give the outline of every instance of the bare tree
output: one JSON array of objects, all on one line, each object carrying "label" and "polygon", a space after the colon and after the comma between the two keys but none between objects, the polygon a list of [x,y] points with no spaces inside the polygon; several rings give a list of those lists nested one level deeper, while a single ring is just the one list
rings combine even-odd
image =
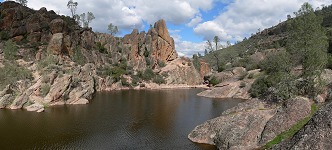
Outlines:
[{"label": "bare tree", "polygon": [[70,9],[71,13],[73,18],[76,19],[74,18],[76,14],[76,11],[78,3],[77,2],[73,2],[73,0],[69,0],[67,4],[68,9]]},{"label": "bare tree", "polygon": [[95,17],[93,13],[92,12],[88,12],[87,15],[87,28],[88,26],[93,19],[95,19]]},{"label": "bare tree", "polygon": [[113,35],[117,34],[119,30],[117,29],[119,28],[111,23],[108,25],[108,31],[109,31],[111,35]]},{"label": "bare tree", "polygon": [[213,39],[213,43],[209,40],[207,40],[206,45],[206,50],[210,52],[212,54],[216,61],[217,69],[218,71],[222,71],[221,61],[219,57],[219,53],[217,52],[216,51],[222,48],[222,45],[220,43],[220,38],[217,36],[216,35]]},{"label": "bare tree", "polygon": [[16,0],[16,2],[17,2],[24,6],[27,6],[27,2],[29,1],[25,0]]}]

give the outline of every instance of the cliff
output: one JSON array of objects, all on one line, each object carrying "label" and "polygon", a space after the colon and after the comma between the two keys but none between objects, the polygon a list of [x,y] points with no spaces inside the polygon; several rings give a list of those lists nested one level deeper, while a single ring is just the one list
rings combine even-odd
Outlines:
[{"label": "cliff", "polygon": [[[43,111],[45,107],[54,105],[75,104],[84,104],[89,103],[96,91],[104,91],[120,89],[128,89],[133,88],[138,89],[151,87],[152,84],[154,88],[181,84],[190,85],[202,84],[202,77],[192,64],[191,60],[187,59],[178,58],[173,39],[169,34],[164,20],[159,21],[147,32],[140,32],[135,28],[131,34],[120,37],[115,37],[111,35],[103,33],[94,33],[91,28],[82,28],[71,18],[67,16],[60,16],[55,13],[44,8],[36,11],[11,1],[7,1],[0,4],[0,76],[3,81],[0,85],[0,108],[19,109],[24,108],[30,111]],[[205,70],[209,67],[206,65]]]}]

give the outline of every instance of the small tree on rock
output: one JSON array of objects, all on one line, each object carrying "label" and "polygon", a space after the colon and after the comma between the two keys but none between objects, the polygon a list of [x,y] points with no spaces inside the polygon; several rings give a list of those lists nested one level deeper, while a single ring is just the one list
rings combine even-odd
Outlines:
[{"label": "small tree on rock", "polygon": [[27,2],[29,1],[25,0],[16,0],[16,2],[17,2],[24,6],[27,6]]},{"label": "small tree on rock", "polygon": [[111,35],[113,35],[117,34],[119,30],[117,29],[119,28],[111,23],[108,25],[108,31],[109,31]]},{"label": "small tree on rock", "polygon": [[73,0],[69,0],[67,4],[68,9],[70,9],[71,13],[73,18],[75,18],[77,6],[79,4],[77,2],[73,2]]}]

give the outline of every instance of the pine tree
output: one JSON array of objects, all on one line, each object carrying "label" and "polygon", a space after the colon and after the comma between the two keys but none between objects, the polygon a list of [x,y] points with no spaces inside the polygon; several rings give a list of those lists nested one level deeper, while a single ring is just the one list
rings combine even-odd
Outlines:
[{"label": "pine tree", "polygon": [[312,7],[309,3],[304,3],[301,7],[298,12],[295,12],[296,18],[290,21],[289,27],[291,32],[291,34],[287,43],[287,49],[292,56],[294,66],[302,65],[303,69],[302,75],[303,81],[300,88],[301,94],[307,94],[310,96],[314,96],[317,92],[317,87],[319,87],[319,78],[321,73],[325,67],[327,63],[327,52],[328,44],[326,35],[325,31],[321,25],[322,21],[322,17],[316,16]]}]

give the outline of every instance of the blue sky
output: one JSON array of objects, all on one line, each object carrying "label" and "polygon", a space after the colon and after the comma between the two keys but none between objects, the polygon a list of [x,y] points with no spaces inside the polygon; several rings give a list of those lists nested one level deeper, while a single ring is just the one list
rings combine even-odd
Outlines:
[{"label": "blue sky", "polygon": [[[228,40],[233,43],[251,35],[251,33],[255,33],[259,29],[267,28],[277,24],[281,21],[285,20],[287,15],[297,11],[304,2],[308,2],[312,4],[314,8],[321,7],[322,4],[327,5],[331,4],[332,0],[93,0],[73,0],[78,2],[77,14],[90,11],[93,12],[96,18],[91,24],[94,31],[107,32],[107,26],[110,22],[118,26],[122,32],[117,36],[122,36],[123,34],[130,33],[133,28],[137,28],[142,31],[147,31],[150,25],[160,19],[164,19],[166,21],[170,34],[174,38],[177,52],[180,56],[184,55],[190,57],[197,52],[204,54],[205,44],[206,40],[211,39],[216,35],[220,37],[224,45]],[[28,0],[28,6],[37,10],[42,7],[46,7],[49,10],[53,10],[60,14],[67,15],[71,14],[66,5],[69,0]]]}]

